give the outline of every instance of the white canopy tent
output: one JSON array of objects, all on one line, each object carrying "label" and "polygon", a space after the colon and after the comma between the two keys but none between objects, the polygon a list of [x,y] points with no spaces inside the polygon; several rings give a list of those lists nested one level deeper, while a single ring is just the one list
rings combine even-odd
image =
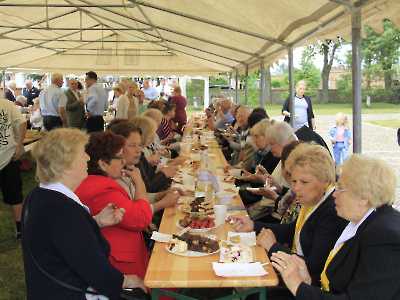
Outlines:
[{"label": "white canopy tent", "polygon": [[[249,71],[260,69],[260,59],[264,57],[264,65],[270,66],[288,53],[288,46],[301,46],[315,43],[319,40],[334,39],[338,36],[350,40],[351,16],[349,7],[340,4],[350,1],[305,0],[301,1],[285,0],[252,1],[226,0],[217,1],[209,0],[150,0],[146,1],[110,0],[6,0],[0,2],[0,36],[2,40],[0,48],[0,68],[24,68],[41,69],[45,72],[84,73],[88,70],[94,70],[103,76],[161,76],[201,76],[206,77],[223,72],[237,72],[243,74],[247,65]],[[396,0],[372,0],[361,6],[362,24],[370,26],[378,32],[383,32],[382,21],[387,17],[400,28],[400,2]]]},{"label": "white canopy tent", "polygon": [[[4,70],[16,68],[41,69],[43,73],[56,71],[65,74],[82,74],[92,69],[102,76],[155,76],[214,76],[221,72],[229,72],[235,76],[272,65],[289,53],[289,62],[293,59],[292,54],[293,48],[340,37],[350,40],[350,33],[353,29],[354,61],[360,63],[359,53],[360,35],[366,35],[361,26],[369,25],[378,33],[383,32],[382,20],[389,19],[400,29],[400,0],[271,0],[259,1],[221,0],[149,0],[145,1],[125,0],[5,0],[0,2],[0,68]],[[360,65],[354,64],[356,69],[353,73],[355,108],[360,114],[354,119],[357,127],[361,127],[361,86]],[[293,64],[289,63],[291,78],[289,89],[293,91]],[[355,151],[360,152],[357,148],[360,132],[355,135]]]}]

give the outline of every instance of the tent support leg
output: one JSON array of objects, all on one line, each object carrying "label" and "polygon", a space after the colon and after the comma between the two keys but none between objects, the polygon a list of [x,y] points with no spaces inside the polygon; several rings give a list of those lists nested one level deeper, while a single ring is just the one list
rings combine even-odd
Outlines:
[{"label": "tent support leg", "polygon": [[261,81],[260,79],[261,87],[261,107],[264,108],[265,104],[265,76],[264,59],[262,58],[260,59]]},{"label": "tent support leg", "polygon": [[231,100],[232,94],[231,96],[232,92],[231,87],[232,74],[230,71],[229,76],[229,80],[228,84],[229,88],[229,100]]},{"label": "tent support leg", "polygon": [[361,128],[362,124],[361,115],[362,104],[361,83],[361,8],[353,6],[351,9],[352,17],[352,83],[353,89],[352,93],[353,99],[353,137],[354,141],[353,146],[353,153],[362,153],[361,144]]},{"label": "tent support leg", "polygon": [[239,104],[239,81],[238,70],[236,70],[236,104]]},{"label": "tent support leg", "polygon": [[245,90],[245,104],[248,105],[248,93],[249,77],[248,66],[246,63],[245,74],[246,81]]},{"label": "tent support leg", "polygon": [[290,120],[290,124],[294,129],[295,127],[295,112],[294,97],[295,99],[294,90],[294,75],[293,54],[293,46],[289,46],[288,49],[288,59],[289,79],[289,89],[290,109],[290,116],[291,116]]}]

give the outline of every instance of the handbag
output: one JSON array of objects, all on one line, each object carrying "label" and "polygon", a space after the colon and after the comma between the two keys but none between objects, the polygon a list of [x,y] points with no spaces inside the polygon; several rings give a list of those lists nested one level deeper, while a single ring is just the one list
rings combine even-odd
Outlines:
[{"label": "handbag", "polygon": [[[100,293],[93,291],[86,290],[72,286],[57,279],[52,276],[45,271],[39,266],[34,258],[30,248],[27,235],[27,231],[28,215],[31,196],[36,188],[31,191],[26,200],[26,205],[24,215],[24,219],[25,237],[28,250],[33,262],[46,277],[51,280],[62,286],[75,291],[80,292],[87,294],[97,295],[101,295]],[[133,289],[123,289],[118,300],[151,300],[149,292],[146,294],[143,290],[139,288]]]}]

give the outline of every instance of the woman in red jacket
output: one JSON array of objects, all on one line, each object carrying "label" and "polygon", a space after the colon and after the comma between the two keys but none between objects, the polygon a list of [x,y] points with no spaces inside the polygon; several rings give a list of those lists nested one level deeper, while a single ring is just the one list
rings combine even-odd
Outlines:
[{"label": "woman in red jacket", "polygon": [[[134,274],[144,279],[149,260],[148,254],[141,231],[149,226],[152,218],[152,210],[148,202],[146,189],[139,170],[134,167],[128,167],[131,169],[123,169],[125,164],[124,153],[122,149],[125,144],[125,138],[108,131],[102,132],[92,133],[85,150],[90,157],[88,165],[88,171],[89,175],[76,190],[75,192],[81,200],[84,205],[88,206],[92,215],[98,214],[104,206],[112,200],[117,208],[124,208],[126,211],[122,221],[116,225],[107,227],[101,228],[102,233],[111,245],[111,253],[109,257],[112,264],[119,270],[125,274]],[[124,176],[128,177],[135,185],[135,194],[132,201],[130,197],[123,187],[114,180]]]}]

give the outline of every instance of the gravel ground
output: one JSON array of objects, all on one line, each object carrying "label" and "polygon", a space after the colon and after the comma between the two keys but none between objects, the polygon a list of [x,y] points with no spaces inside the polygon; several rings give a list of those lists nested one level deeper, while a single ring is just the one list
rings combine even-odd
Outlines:
[{"label": "gravel ground", "polygon": [[[396,200],[394,206],[396,209],[400,210],[400,148],[397,142],[397,130],[364,122],[362,122],[362,153],[379,157],[393,167],[397,178],[396,191]],[[317,132],[326,140],[331,152],[332,150],[331,144],[327,138],[327,134],[330,128],[334,123],[335,115],[328,115],[316,116],[316,122]],[[374,114],[362,115],[362,120],[375,120],[396,119],[400,119],[400,113],[394,114]],[[271,119],[282,120],[282,116],[272,116]],[[350,124],[352,127],[352,116],[349,116]],[[352,154],[352,147],[349,148],[349,154]]]}]

